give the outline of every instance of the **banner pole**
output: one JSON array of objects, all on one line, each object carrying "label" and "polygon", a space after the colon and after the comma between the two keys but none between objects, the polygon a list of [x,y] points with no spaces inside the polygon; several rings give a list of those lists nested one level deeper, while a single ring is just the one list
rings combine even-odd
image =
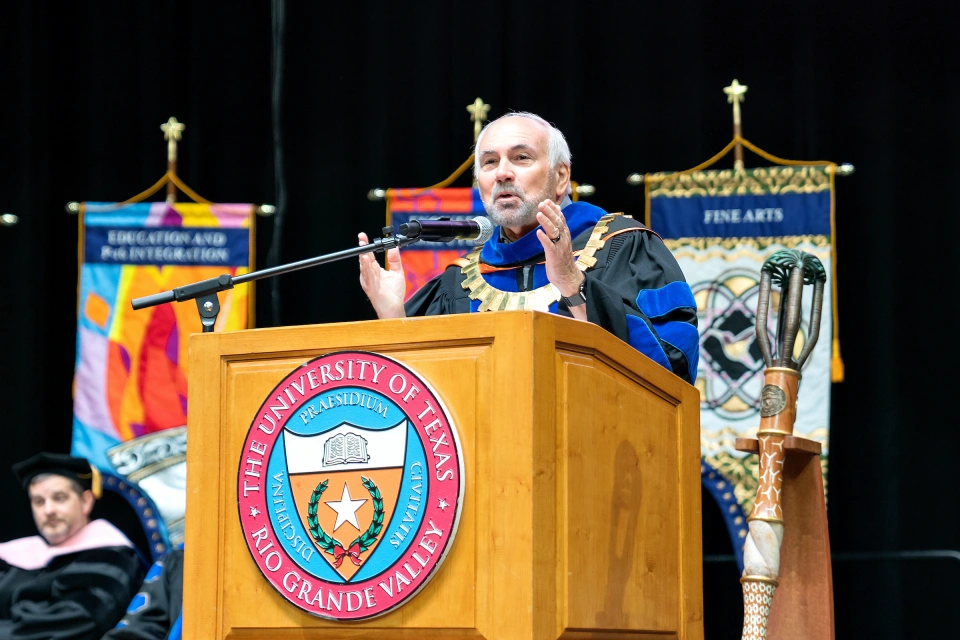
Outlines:
[{"label": "banner pole", "polygon": [[734,148],[734,169],[737,171],[744,171],[743,149],[739,141],[742,136],[742,128],[740,102],[744,101],[748,87],[739,83],[737,79],[733,79],[732,84],[722,90],[728,95],[728,103],[733,103],[734,138],[737,142]]},{"label": "banner pole", "polygon": [[[160,125],[161,130],[164,132],[164,139],[168,142],[167,151],[167,159],[168,163],[167,174],[175,177],[177,168],[177,143],[182,137],[182,133],[185,129],[185,124],[178,122],[176,118],[171,116],[166,123]],[[177,187],[172,180],[167,183],[167,191],[166,200],[168,204],[173,204],[176,200],[176,193]]]}]

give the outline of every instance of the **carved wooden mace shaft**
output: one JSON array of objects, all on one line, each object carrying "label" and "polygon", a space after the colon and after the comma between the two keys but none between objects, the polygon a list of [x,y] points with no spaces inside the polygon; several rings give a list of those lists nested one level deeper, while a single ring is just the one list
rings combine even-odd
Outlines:
[{"label": "carved wooden mace shaft", "polygon": [[[785,458],[784,439],[793,434],[801,369],[817,342],[826,276],[823,266],[816,257],[796,250],[775,252],[762,266],[756,328],[758,341],[766,365],[764,385],[761,394],[761,420],[758,432],[760,481],[753,510],[748,518],[749,535],[744,543],[744,569],[741,579],[744,602],[743,640],[759,640],[766,638],[769,615],[780,569],[780,547],[783,536],[783,516],[781,496]],[[814,295],[806,341],[798,359],[793,356],[800,328],[803,287],[806,283],[814,286]],[[780,301],[778,313],[776,351],[772,351],[767,332],[768,311],[773,283],[780,287]]]}]

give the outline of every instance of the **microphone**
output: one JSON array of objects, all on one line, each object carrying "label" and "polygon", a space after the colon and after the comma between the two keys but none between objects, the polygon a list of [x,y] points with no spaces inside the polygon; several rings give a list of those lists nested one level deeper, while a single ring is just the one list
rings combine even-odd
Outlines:
[{"label": "microphone", "polygon": [[463,240],[472,240],[474,244],[479,245],[484,243],[493,236],[494,227],[488,218],[479,216],[470,220],[428,219],[410,220],[412,221],[400,225],[399,233],[409,238],[417,238],[424,241],[447,242],[458,239]]}]

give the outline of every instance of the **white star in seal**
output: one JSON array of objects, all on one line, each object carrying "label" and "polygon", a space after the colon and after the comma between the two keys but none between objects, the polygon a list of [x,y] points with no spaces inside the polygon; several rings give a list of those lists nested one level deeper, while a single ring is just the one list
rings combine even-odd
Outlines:
[{"label": "white star in seal", "polygon": [[441,510],[443,511],[448,506],[449,506],[447,502],[443,499],[441,498],[438,505]]},{"label": "white star in seal", "polygon": [[258,511],[256,507],[251,506],[250,509],[250,516],[254,518],[255,518],[260,514],[259,509]]},{"label": "white star in seal", "polygon": [[333,531],[336,531],[343,523],[349,523],[359,531],[360,527],[356,517],[356,512],[367,500],[352,500],[347,484],[345,483],[342,495],[340,501],[335,501],[325,502],[328,506],[337,512],[337,516]]}]

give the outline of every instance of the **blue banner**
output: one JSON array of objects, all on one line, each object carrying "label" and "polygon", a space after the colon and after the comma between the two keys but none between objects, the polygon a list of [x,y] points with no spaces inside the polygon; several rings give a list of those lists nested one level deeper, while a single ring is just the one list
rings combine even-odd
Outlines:
[{"label": "blue banner", "polygon": [[249,230],[245,228],[237,229],[198,227],[148,229],[143,227],[109,226],[93,226],[88,223],[85,234],[84,253],[84,263],[91,264],[210,266],[239,267],[249,263]]},{"label": "blue banner", "polygon": [[[166,304],[134,311],[131,300],[224,274],[235,276],[249,273],[253,257],[251,233],[255,208],[249,204],[143,202],[130,205],[86,202],[82,213],[72,452],[139,489],[154,501],[171,543],[182,541],[185,504],[188,336],[201,330],[200,319],[192,305]],[[251,286],[241,285],[219,294],[222,309],[216,325],[218,332],[245,329],[251,326]]]},{"label": "blue banner", "polygon": [[768,237],[830,234],[830,195],[828,191],[809,194],[798,193],[754,195],[675,197],[651,198],[651,225],[663,238],[708,237],[726,238],[739,237]]},{"label": "blue banner", "polygon": [[[700,337],[700,359],[695,383],[701,398],[701,446],[704,486],[722,508],[738,559],[747,533],[746,515],[751,510],[759,483],[757,457],[736,450],[737,437],[755,437],[760,419],[760,397],[765,366],[756,337],[756,319],[761,267],[768,256],[779,250],[798,249],[818,257],[830,274],[832,265],[832,179],[829,166],[790,166],[743,170],[706,171],[687,174],[655,174],[647,176],[649,226],[661,235],[678,261],[697,302]],[[825,469],[828,450],[831,375],[832,297],[824,299],[819,339],[803,371],[803,391],[800,395],[794,434],[821,442]],[[805,295],[798,350],[807,338],[812,295]],[[773,303],[768,321],[768,332],[775,334],[778,305]]]}]

